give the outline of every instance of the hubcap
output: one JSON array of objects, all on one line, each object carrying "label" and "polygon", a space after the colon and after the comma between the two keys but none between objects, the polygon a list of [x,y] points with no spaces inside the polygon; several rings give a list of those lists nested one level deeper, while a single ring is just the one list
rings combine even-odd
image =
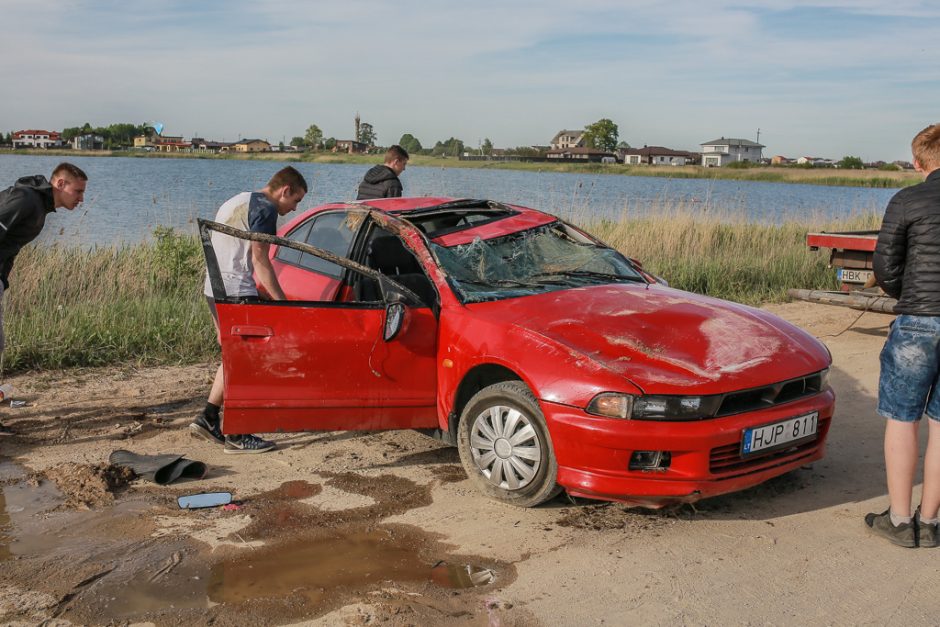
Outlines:
[{"label": "hubcap", "polygon": [[505,406],[493,406],[483,411],[475,418],[471,427],[470,440],[470,448],[473,459],[477,467],[490,483],[503,489],[514,490],[522,489],[532,482],[539,469],[541,460],[540,441],[531,421],[525,414],[514,408]]}]

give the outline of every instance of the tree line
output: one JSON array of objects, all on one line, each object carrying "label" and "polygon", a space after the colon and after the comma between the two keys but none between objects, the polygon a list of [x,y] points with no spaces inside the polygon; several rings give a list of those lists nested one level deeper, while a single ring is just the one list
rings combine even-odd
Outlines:
[{"label": "tree line", "polygon": [[[419,139],[410,133],[404,133],[396,143],[412,155],[449,156],[459,156],[465,152],[475,153],[488,156],[493,154],[494,148],[492,141],[487,137],[474,147],[455,137],[437,141],[432,147],[424,147]],[[584,129],[584,146],[612,152],[621,147],[629,147],[625,142],[619,142],[619,130],[617,124],[606,117],[588,125]],[[325,138],[319,126],[311,123],[303,136],[294,136],[289,145],[299,148],[310,150],[331,150],[335,148],[337,141],[334,137]],[[364,122],[360,124],[359,136],[354,139],[370,147],[377,147],[378,137],[374,127],[369,123]],[[540,150],[529,145],[504,149],[504,153],[525,156],[539,156]]]}]

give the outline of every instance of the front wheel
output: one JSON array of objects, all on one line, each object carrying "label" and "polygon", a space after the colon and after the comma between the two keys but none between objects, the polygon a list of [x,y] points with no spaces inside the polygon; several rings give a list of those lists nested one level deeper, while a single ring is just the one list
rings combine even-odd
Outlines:
[{"label": "front wheel", "polygon": [[534,396],[525,384],[519,381],[508,381],[488,386],[473,396],[462,412],[458,429],[458,449],[463,466],[469,477],[488,495],[500,501],[522,507],[533,507],[556,496],[563,489],[556,484],[557,465],[550,436],[542,413]]}]

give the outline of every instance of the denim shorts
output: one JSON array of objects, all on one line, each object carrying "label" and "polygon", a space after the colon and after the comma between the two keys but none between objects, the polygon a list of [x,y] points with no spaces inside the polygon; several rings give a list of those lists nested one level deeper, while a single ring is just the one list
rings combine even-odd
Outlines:
[{"label": "denim shorts", "polygon": [[925,412],[932,420],[940,420],[940,396],[937,392],[940,382],[940,316],[918,316],[902,314],[898,316],[892,324],[888,337],[880,355],[881,370],[880,374],[877,412],[887,418],[904,422],[918,422]]}]

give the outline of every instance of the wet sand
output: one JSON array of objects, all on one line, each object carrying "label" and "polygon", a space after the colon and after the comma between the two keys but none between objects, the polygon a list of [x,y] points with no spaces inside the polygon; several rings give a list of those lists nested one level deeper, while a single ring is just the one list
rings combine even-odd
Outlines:
[{"label": "wet sand", "polygon": [[[874,412],[879,352],[891,317],[798,302],[768,308],[824,339],[833,353],[837,408],[825,460],[744,492],[659,511],[564,497],[530,511],[502,505],[480,495],[463,474],[456,451],[414,432],[280,434],[277,452],[252,456],[223,455],[221,448],[189,437],[186,426],[202,405],[214,365],[143,369],[104,369],[36,374],[15,379],[26,408],[0,407],[0,418],[18,432],[0,443],[0,622],[50,625],[128,623],[174,624],[523,625],[624,624],[935,624],[938,605],[929,582],[937,576],[936,555],[927,549],[903,550],[867,535],[861,516],[886,507],[881,448],[882,422]],[[208,477],[161,486],[116,475],[106,459],[115,448],[146,454],[175,453],[207,463]],[[237,507],[179,510],[178,495],[230,490]]]}]

